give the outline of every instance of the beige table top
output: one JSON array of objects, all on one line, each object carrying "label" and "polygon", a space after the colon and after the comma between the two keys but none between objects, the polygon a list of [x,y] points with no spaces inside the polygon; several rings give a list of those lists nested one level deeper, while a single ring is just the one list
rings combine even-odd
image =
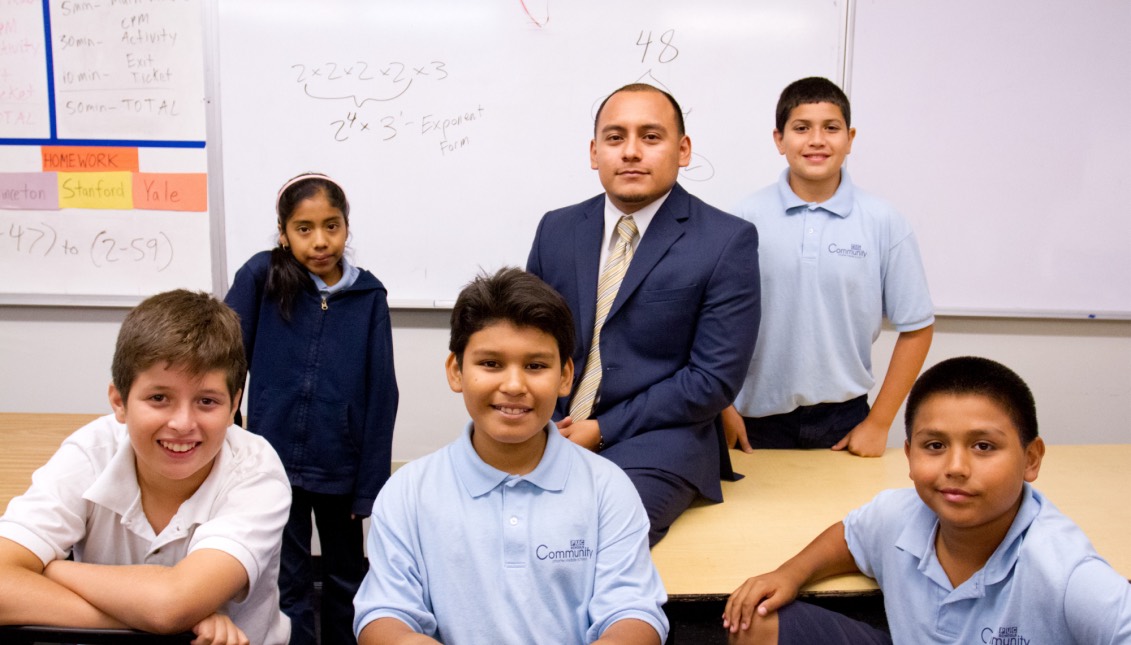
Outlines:
[{"label": "beige table top", "polygon": [[67,436],[99,415],[89,414],[44,414],[0,413],[0,515],[4,512],[11,498],[21,494],[30,486],[32,472],[47,461]]},{"label": "beige table top", "polygon": [[[670,596],[726,596],[748,577],[774,569],[829,526],[885,488],[911,487],[903,449],[889,449],[881,459],[865,459],[833,451],[757,451],[752,454],[730,451],[735,470],[747,476],[738,482],[723,482],[724,503],[692,507],[675,523],[668,534],[653,550],[653,557]],[[1086,532],[1099,553],[1119,572],[1131,579],[1131,445],[1049,446],[1035,486]],[[861,593],[877,589],[873,581],[859,574],[828,579],[806,590],[817,593]]]},{"label": "beige table top", "polygon": [[[652,553],[670,596],[726,596],[749,576],[771,570],[796,553],[824,529],[886,488],[911,486],[902,449],[891,449],[880,459],[864,459],[830,451],[758,451],[752,454],[731,451],[735,469],[747,476],[739,482],[722,482],[726,503],[697,506],[684,513]],[[1131,576],[1131,454],[1131,445],[1049,446],[1036,486],[1087,533],[1099,553],[1126,577]],[[32,414],[0,413],[0,512],[30,485],[32,471],[47,461],[65,437],[98,415],[88,414]],[[871,579],[857,575],[825,580],[808,590],[819,593],[859,593],[876,589]]]}]

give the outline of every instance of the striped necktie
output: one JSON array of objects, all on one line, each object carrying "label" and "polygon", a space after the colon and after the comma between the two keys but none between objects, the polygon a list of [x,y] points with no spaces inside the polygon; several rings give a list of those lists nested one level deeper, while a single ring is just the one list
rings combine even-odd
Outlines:
[{"label": "striped necktie", "polygon": [[624,216],[618,221],[617,228],[618,238],[598,282],[596,311],[593,337],[583,376],[570,406],[570,416],[575,423],[589,418],[595,401],[602,374],[600,351],[601,330],[615,299],[634,252],[633,242],[639,235],[634,219],[630,216]]}]

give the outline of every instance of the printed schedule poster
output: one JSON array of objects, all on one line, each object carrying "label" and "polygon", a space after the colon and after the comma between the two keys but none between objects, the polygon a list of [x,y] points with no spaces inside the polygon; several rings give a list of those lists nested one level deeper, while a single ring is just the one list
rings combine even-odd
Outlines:
[{"label": "printed schedule poster", "polygon": [[45,138],[50,136],[49,91],[42,3],[29,0],[0,0],[0,139]]},{"label": "printed schedule poster", "polygon": [[200,6],[196,1],[151,3],[132,0],[100,0],[96,2],[50,1],[53,62],[58,138],[65,139],[199,140],[205,139],[204,80]]},{"label": "printed schedule poster", "polygon": [[202,0],[0,0],[0,275],[21,276],[0,289],[0,303],[62,304],[119,303],[176,287],[206,289],[212,286],[210,215],[208,199],[207,110]]}]

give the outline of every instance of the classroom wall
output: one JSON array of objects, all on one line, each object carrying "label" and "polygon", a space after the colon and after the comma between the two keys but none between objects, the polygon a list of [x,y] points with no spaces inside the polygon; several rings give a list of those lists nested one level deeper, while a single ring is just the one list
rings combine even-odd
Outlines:
[{"label": "classroom wall", "polygon": [[[1030,383],[1037,399],[1042,433],[1049,443],[1131,443],[1131,321],[943,317],[938,322],[928,365],[956,355],[976,354],[994,358],[1014,368]],[[106,395],[114,340],[125,310],[113,309],[0,306],[0,412],[58,412],[95,413],[109,410]],[[399,462],[425,455],[453,439],[467,419],[460,397],[449,391],[442,370],[447,351],[448,310],[393,310],[392,315],[397,374],[402,396],[392,456]],[[881,380],[896,336],[884,330],[875,348],[877,378]],[[903,425],[897,420],[889,444],[899,446]]]}]

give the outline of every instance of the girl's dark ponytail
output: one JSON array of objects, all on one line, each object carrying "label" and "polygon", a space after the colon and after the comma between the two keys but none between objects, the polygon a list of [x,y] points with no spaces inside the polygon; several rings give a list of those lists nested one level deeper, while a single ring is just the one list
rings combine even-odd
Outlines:
[{"label": "girl's dark ponytail", "polygon": [[[336,181],[321,173],[304,173],[287,181],[278,193],[276,207],[280,232],[284,231],[298,204],[319,194],[325,195],[328,203],[342,213],[347,229],[349,224],[349,204],[341,187]],[[284,319],[289,321],[299,294],[302,290],[313,287],[313,282],[306,269],[281,241],[271,252],[270,265],[265,286],[266,296],[278,302],[280,313]]]},{"label": "girl's dark ponytail", "polygon": [[282,319],[289,321],[291,317],[296,299],[299,293],[313,284],[305,268],[294,256],[288,247],[279,244],[271,251],[270,264],[265,287],[267,297],[277,301]]}]

